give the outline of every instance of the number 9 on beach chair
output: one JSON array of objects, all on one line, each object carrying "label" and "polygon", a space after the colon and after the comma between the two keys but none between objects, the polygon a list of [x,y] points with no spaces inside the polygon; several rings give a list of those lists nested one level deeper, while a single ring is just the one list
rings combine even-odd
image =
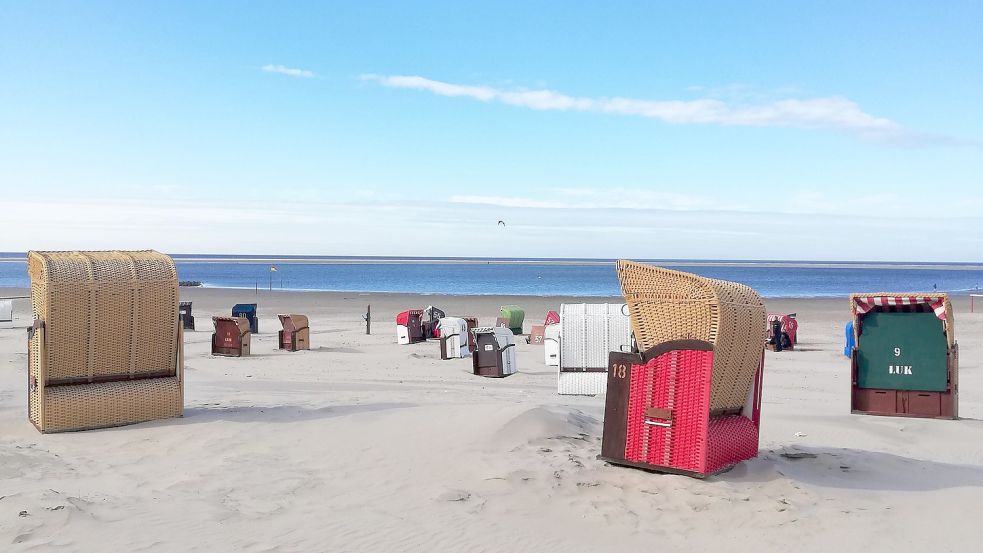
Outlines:
[{"label": "number 9 on beach chair", "polygon": [[762,371],[766,315],[761,298],[748,286],[621,260],[616,267],[640,354],[614,352],[610,353],[601,458],[613,463],[657,471],[677,473],[703,478],[757,455]]},{"label": "number 9 on beach chair", "polygon": [[183,415],[183,328],[178,313],[178,284],[175,266],[170,257],[153,251],[61,252],[33,252],[28,253],[28,270],[31,280],[32,303],[36,319],[28,334],[29,419],[43,433],[83,430],[123,425]]}]

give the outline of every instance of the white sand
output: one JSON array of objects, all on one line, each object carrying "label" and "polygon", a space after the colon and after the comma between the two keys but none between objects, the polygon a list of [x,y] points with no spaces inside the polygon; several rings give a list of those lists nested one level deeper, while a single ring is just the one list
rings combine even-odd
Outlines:
[{"label": "white sand", "polygon": [[[956,302],[956,330],[961,356],[960,422],[849,415],[849,367],[842,353],[843,325],[848,317],[845,300],[769,301],[771,309],[798,311],[800,324],[798,351],[767,354],[760,457],[706,481],[609,466],[595,459],[599,451],[604,397],[558,397],[554,369],[543,366],[541,347],[519,343],[519,374],[503,380],[471,376],[469,359],[440,361],[437,342],[397,347],[392,320],[396,311],[434,304],[455,315],[476,315],[489,324],[502,303],[517,303],[527,308],[526,329],[563,299],[284,293],[220,290],[183,290],[194,303],[199,331],[187,334],[186,417],[92,432],[40,435],[26,419],[26,337],[23,328],[0,330],[0,551],[426,551],[586,552],[591,551],[836,551],[979,551],[983,528],[983,421],[983,350],[980,345],[983,314],[970,315],[963,299]],[[253,357],[236,359],[209,356],[210,314],[224,314],[239,300],[260,303],[260,334],[253,337]],[[276,351],[276,312],[300,312],[311,316],[313,351],[293,353]],[[16,324],[21,328],[31,323],[27,301],[16,302]],[[366,337],[361,317],[367,302],[373,305],[373,334]],[[780,454],[803,451],[816,456],[792,461]]]}]

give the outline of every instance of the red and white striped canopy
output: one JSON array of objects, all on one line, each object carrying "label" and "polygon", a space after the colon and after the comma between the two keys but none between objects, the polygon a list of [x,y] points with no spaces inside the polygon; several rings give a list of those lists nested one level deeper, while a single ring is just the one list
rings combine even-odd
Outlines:
[{"label": "red and white striped canopy", "polygon": [[929,305],[940,320],[946,320],[945,296],[889,296],[883,295],[881,296],[855,296],[853,308],[856,314],[866,314],[875,307],[880,306],[903,306],[923,304]]}]

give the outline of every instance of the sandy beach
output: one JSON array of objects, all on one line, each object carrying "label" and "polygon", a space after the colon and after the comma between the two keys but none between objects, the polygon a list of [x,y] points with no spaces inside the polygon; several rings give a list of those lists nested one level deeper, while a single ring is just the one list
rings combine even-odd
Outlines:
[{"label": "sandy beach", "polygon": [[[555,368],[544,366],[542,348],[518,341],[519,374],[501,380],[472,376],[470,359],[440,360],[437,341],[398,347],[392,318],[399,310],[436,305],[451,315],[472,315],[491,325],[501,304],[516,303],[526,308],[525,330],[562,302],[599,302],[598,298],[457,297],[182,288],[182,299],[193,301],[198,331],[186,333],[185,417],[89,432],[40,435],[26,418],[26,331],[31,318],[28,300],[15,301],[15,329],[0,329],[0,551],[422,551],[596,552],[633,550],[696,551],[724,546],[729,551],[973,551],[983,535],[977,520],[983,501],[983,397],[983,313],[970,314],[968,297],[954,298],[956,337],[960,345],[960,421],[858,416],[849,413],[849,364],[843,356],[843,327],[849,316],[845,299],[767,300],[769,310],[799,314],[799,348],[766,355],[760,456],[706,481],[615,467],[598,460],[604,397],[557,396]],[[254,336],[250,358],[210,357],[211,314],[225,314],[235,302],[259,303],[260,334]],[[276,350],[277,313],[299,312],[310,316],[312,351],[292,353]],[[366,336],[361,314],[372,304],[372,334]],[[19,295],[28,291],[4,288],[1,295]]]}]

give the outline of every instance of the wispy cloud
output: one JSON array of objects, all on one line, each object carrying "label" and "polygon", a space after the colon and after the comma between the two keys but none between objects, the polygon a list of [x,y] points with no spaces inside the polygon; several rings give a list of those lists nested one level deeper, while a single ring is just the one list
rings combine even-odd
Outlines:
[{"label": "wispy cloud", "polygon": [[828,129],[845,132],[868,138],[889,141],[900,141],[910,133],[899,124],[887,118],[875,116],[864,111],[852,100],[839,96],[802,99],[785,99],[756,104],[733,104],[718,98],[705,98],[689,100],[641,99],[618,97],[577,97],[546,89],[527,90],[523,89],[508,90],[488,86],[456,84],[412,75],[369,75],[360,76],[364,80],[377,82],[386,87],[427,91],[441,96],[470,98],[484,102],[494,102],[536,110],[571,111],[605,113],[650,118],[673,124],[714,124],[728,126],[773,127],[790,127],[812,129]]},{"label": "wispy cloud", "polygon": [[463,204],[523,208],[544,209],[657,209],[679,211],[708,210],[724,209],[739,211],[743,210],[742,206],[731,203],[721,203],[704,196],[615,187],[594,189],[582,188],[555,188],[546,190],[548,198],[478,195],[454,195],[447,201],[457,204]]},{"label": "wispy cloud", "polygon": [[261,69],[265,72],[276,73],[299,78],[311,78],[315,76],[315,73],[311,71],[296,68],[292,68],[277,64],[266,64]]}]

